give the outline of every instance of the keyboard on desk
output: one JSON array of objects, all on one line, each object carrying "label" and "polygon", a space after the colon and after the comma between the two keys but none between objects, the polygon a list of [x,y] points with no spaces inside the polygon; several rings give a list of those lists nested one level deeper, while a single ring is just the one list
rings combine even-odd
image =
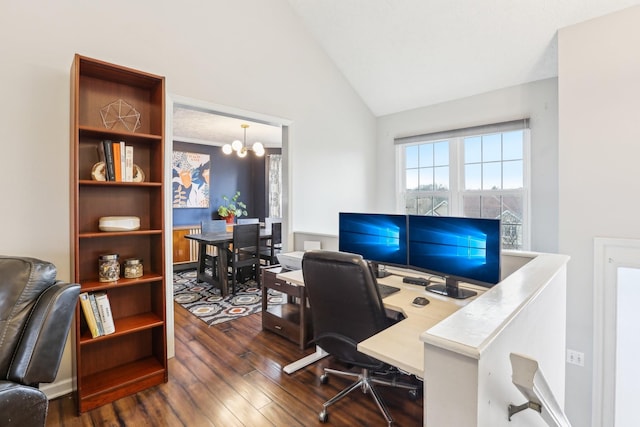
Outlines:
[{"label": "keyboard on desk", "polygon": [[379,283],[378,284],[378,288],[382,299],[396,292],[400,291],[400,288],[383,284]]}]

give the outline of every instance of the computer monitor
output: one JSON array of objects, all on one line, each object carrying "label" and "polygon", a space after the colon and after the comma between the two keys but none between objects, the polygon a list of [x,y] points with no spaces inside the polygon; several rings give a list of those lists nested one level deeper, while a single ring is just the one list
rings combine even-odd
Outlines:
[{"label": "computer monitor", "polygon": [[491,287],[500,281],[501,228],[499,219],[428,216],[409,215],[408,220],[408,263],[410,267],[444,277],[445,285],[429,285],[427,290],[456,298],[464,298],[475,295],[475,291],[459,288],[458,283],[460,281]]},{"label": "computer monitor", "polygon": [[339,217],[339,251],[359,254],[373,264],[375,272],[381,277],[376,264],[405,266],[407,261],[407,240],[406,215],[394,214],[354,213],[340,212]]}]

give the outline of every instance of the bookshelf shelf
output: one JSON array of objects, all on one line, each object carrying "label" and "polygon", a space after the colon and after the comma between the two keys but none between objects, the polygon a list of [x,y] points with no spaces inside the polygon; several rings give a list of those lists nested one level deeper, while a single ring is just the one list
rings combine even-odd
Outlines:
[{"label": "bookshelf shelf", "polygon": [[[78,412],[84,412],[147,388],[167,381],[166,318],[166,285],[164,251],[164,135],[165,85],[163,77],[76,55],[71,70],[72,109],[71,114],[71,190],[72,270],[75,281],[81,284],[82,292],[107,292],[115,328],[114,333],[93,338],[79,303],[76,309],[76,345],[75,370]],[[105,140],[122,143],[133,148],[133,162],[144,172],[144,182],[92,181],[92,168],[101,158],[99,149]],[[114,282],[98,282],[98,258],[105,254],[118,254],[120,263],[129,258],[141,258],[145,275],[136,279],[125,279],[121,268],[120,279]],[[140,113],[135,132],[123,121],[107,124],[101,113],[105,106],[122,99]],[[98,229],[99,219],[106,216],[135,216],[140,218],[140,229],[131,231],[105,232]]]}]

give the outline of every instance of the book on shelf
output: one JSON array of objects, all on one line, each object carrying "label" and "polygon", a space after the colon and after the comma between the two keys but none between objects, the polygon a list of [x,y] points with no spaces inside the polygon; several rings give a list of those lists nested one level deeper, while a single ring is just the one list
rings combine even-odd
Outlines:
[{"label": "book on shelf", "polygon": [[115,332],[115,326],[108,297],[107,292],[100,292],[95,294],[95,297],[98,308],[99,315],[103,326],[103,331],[104,335],[111,334]]},{"label": "book on shelf", "polygon": [[97,330],[98,336],[100,336],[104,335],[104,330],[102,321],[100,316],[99,313],[97,302],[94,294],[93,293],[89,293],[89,299],[96,323]]},{"label": "book on shelf", "polygon": [[130,145],[125,145],[125,182],[133,182],[133,153],[134,153],[133,149],[134,147]]},{"label": "book on shelf", "polygon": [[88,292],[82,292],[79,296],[80,302],[88,327],[93,338],[99,337],[96,320],[90,301]]},{"label": "book on shelf", "polygon": [[113,156],[114,172],[115,181],[122,182],[121,156],[121,146],[119,142],[113,142],[112,145]]},{"label": "book on shelf", "polygon": [[106,177],[107,181],[115,181],[115,174],[113,153],[112,144],[110,140],[102,140],[102,144],[105,155],[105,163]]}]

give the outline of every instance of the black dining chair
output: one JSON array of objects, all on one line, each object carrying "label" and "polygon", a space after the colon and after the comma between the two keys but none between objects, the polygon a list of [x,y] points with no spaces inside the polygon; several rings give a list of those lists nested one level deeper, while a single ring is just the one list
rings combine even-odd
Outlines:
[{"label": "black dining chair", "polygon": [[[260,274],[259,270],[260,264],[259,248],[260,232],[260,226],[258,222],[252,224],[236,224],[233,228],[233,240],[232,245],[229,249],[228,260],[228,265],[231,271],[232,289],[232,294],[235,294],[237,281],[243,280],[249,277],[254,277],[259,288],[260,284]],[[249,269],[250,274],[243,274]]]},{"label": "black dining chair", "polygon": [[344,397],[353,390],[360,389],[366,394],[370,394],[383,414],[389,426],[393,423],[393,419],[376,389],[376,385],[394,386],[409,390],[409,397],[413,399],[417,398],[420,386],[418,381],[414,384],[402,380],[398,371],[389,365],[357,350],[358,343],[389,327],[397,321],[388,317],[379,292],[375,277],[369,265],[360,255],[338,252],[314,250],[304,253],[302,263],[303,276],[310,307],[315,343],[339,361],[351,366],[358,367],[359,371],[342,371],[326,368],[320,379],[322,384],[327,384],[329,374],[351,377],[357,379],[352,384],[324,403],[318,419],[322,422],[328,421],[328,407]]},{"label": "black dining chair", "polygon": [[[218,270],[218,250],[215,246],[200,242],[198,246],[198,257],[197,280],[200,281],[208,282],[210,278],[218,278],[220,273]],[[201,222],[201,233],[206,234],[211,233],[215,234],[222,233],[226,233],[226,220],[208,220]]]},{"label": "black dining chair", "polygon": [[277,264],[277,255],[281,252],[282,246],[281,223],[271,223],[271,237],[266,245],[261,246],[260,253],[260,258],[270,265]]}]

